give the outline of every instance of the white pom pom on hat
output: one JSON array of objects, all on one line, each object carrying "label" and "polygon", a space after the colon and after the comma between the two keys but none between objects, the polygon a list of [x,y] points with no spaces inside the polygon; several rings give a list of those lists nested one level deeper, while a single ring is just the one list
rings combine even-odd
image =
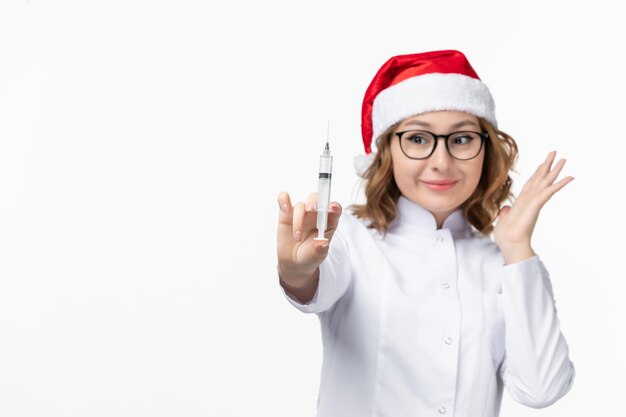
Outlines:
[{"label": "white pom pom on hat", "polygon": [[485,119],[497,127],[495,115],[495,103],[488,88],[480,79],[463,53],[455,50],[443,50],[396,56],[391,58],[379,69],[366,91],[362,106],[362,138],[366,155],[359,155],[354,158],[354,166],[358,175],[362,176],[374,159],[375,140],[390,127],[408,117],[432,111],[450,110],[466,112]]}]

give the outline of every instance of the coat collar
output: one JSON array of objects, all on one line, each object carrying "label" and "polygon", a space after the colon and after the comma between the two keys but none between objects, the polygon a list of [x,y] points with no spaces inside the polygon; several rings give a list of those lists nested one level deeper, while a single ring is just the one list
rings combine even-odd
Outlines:
[{"label": "coat collar", "polygon": [[[422,235],[432,235],[437,233],[437,224],[434,215],[421,206],[402,196],[400,196],[397,202],[397,213],[396,217],[390,225],[389,231],[399,231],[398,229],[408,226],[411,233],[418,233]],[[465,236],[470,230],[469,225],[463,214],[462,209],[458,209],[447,217],[442,226],[442,229],[448,229],[454,237],[458,237]]]}]

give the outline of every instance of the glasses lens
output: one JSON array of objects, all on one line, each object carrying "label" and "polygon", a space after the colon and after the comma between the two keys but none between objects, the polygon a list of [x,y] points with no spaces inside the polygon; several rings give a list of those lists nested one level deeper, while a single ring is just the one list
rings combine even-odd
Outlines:
[{"label": "glasses lens", "polygon": [[461,159],[471,159],[477,156],[480,151],[482,143],[480,134],[473,132],[457,132],[448,138],[448,148],[450,153],[454,158]]},{"label": "glasses lens", "polygon": [[431,133],[422,131],[407,131],[402,134],[400,138],[400,146],[407,157],[419,159],[428,157],[431,153],[435,144],[435,139]]}]

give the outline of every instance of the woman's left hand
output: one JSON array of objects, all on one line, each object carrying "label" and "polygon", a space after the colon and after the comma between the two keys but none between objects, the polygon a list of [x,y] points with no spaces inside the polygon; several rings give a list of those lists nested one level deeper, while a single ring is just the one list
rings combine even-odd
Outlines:
[{"label": "woman's left hand", "polygon": [[531,245],[532,234],[541,209],[546,202],[558,191],[575,178],[568,176],[555,183],[565,163],[564,159],[560,160],[552,167],[557,151],[551,151],[545,161],[540,165],[532,176],[526,183],[512,206],[505,206],[501,208],[494,230],[494,239],[501,251],[506,264],[522,261],[534,255]]}]

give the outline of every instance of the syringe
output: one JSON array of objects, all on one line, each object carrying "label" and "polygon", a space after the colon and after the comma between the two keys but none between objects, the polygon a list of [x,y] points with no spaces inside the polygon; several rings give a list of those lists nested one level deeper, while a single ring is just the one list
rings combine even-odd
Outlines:
[{"label": "syringe", "polygon": [[332,158],[329,147],[328,137],[323,153],[320,157],[319,168],[317,207],[317,223],[318,235],[317,239],[325,239],[325,232],[327,228],[328,210],[330,199],[331,178],[332,172]]}]

